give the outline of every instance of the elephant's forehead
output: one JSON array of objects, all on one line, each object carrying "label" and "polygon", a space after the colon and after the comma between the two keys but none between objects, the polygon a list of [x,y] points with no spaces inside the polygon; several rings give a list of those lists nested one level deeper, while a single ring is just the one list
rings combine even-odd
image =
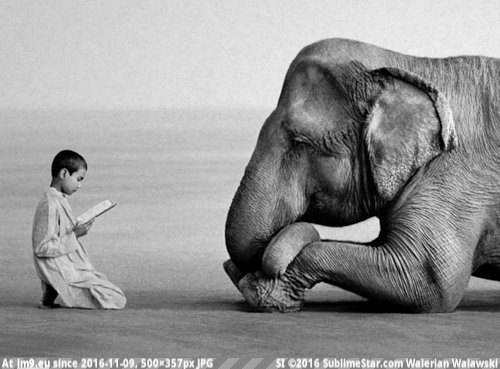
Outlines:
[{"label": "elephant's forehead", "polygon": [[351,115],[352,107],[347,91],[322,73],[308,69],[302,73],[297,73],[292,78],[280,102],[280,109],[282,120],[298,129],[302,126],[308,129],[329,127],[330,128],[339,128],[348,122]]},{"label": "elephant's forehead", "polygon": [[344,39],[334,38],[332,39],[323,40],[305,47],[296,58],[295,62],[301,62],[304,60],[313,60],[327,64],[342,64],[354,61],[360,62],[370,69],[374,69],[393,65],[403,55],[396,52],[378,47],[374,45],[352,40]]}]

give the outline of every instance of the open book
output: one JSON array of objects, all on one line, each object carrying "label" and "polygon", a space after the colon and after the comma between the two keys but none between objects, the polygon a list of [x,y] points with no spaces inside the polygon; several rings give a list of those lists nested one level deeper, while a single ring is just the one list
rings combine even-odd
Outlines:
[{"label": "open book", "polygon": [[94,218],[101,215],[102,214],[117,205],[109,200],[104,200],[93,207],[89,209],[83,213],[78,217],[77,218],[77,223],[84,224],[88,222]]}]

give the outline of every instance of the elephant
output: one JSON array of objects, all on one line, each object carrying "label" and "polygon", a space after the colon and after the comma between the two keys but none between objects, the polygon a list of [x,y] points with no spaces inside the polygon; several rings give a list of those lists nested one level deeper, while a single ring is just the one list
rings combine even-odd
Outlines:
[{"label": "elephant", "polygon": [[[433,58],[410,56],[358,41],[343,39],[327,39],[312,44],[302,49],[290,64],[276,107],[262,125],[255,147],[229,209],[225,226],[225,240],[229,258],[222,266],[252,309],[267,312],[293,312],[304,308],[305,291],[322,282],[336,286],[403,312],[420,313],[451,312],[457,308],[472,276],[500,281],[500,59],[480,56]],[[371,242],[349,242],[321,238],[314,225],[341,227],[357,223],[376,216],[380,223],[380,235]]]}]

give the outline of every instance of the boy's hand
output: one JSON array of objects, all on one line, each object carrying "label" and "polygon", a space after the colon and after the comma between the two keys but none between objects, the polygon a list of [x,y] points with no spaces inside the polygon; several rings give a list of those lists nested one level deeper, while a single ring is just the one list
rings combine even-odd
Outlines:
[{"label": "boy's hand", "polygon": [[78,238],[87,234],[91,227],[94,221],[94,219],[91,219],[91,220],[85,223],[78,223],[74,226],[73,230]]}]

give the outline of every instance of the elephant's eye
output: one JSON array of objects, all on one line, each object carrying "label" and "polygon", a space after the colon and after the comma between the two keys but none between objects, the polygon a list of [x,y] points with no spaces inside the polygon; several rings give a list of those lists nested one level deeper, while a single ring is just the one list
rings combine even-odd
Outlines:
[{"label": "elephant's eye", "polygon": [[295,136],[291,138],[294,143],[301,144],[311,145],[311,144],[310,140],[307,137],[303,136]]},{"label": "elephant's eye", "polygon": [[292,150],[297,149],[301,147],[308,149],[317,154],[323,156],[336,156],[336,151],[332,147],[331,142],[327,139],[324,138],[320,139],[315,139],[309,136],[302,133],[294,132],[290,132],[290,139],[292,146]]},{"label": "elephant's eye", "polygon": [[312,151],[319,155],[326,156],[336,156],[336,151],[332,147],[332,142],[326,137],[316,138],[304,132],[286,126],[285,129],[288,135],[291,145],[291,150],[296,150],[300,148],[304,148]]},{"label": "elephant's eye", "polygon": [[294,127],[292,128],[288,122],[284,121],[283,123],[282,121],[282,127],[291,142],[301,144],[301,143],[306,144],[310,143],[310,138],[305,134]]},{"label": "elephant's eye", "polygon": [[289,131],[289,138],[292,144],[295,145],[299,146],[304,145],[313,147],[314,146],[313,142],[310,137],[307,136],[303,134],[293,131]]},{"label": "elephant's eye", "polygon": [[317,141],[305,136],[296,136],[292,138],[293,149],[299,147],[307,149],[314,153],[318,155],[325,156],[331,156],[334,154],[330,148],[326,147],[322,140]]}]

